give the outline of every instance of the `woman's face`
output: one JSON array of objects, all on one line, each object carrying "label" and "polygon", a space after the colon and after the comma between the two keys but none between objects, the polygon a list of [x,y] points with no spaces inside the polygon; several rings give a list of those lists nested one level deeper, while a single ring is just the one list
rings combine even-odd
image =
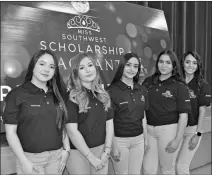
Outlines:
[{"label": "woman's face", "polygon": [[161,55],[158,62],[158,68],[162,76],[163,75],[172,75],[172,73],[173,67],[172,62],[169,56],[170,55],[165,54],[163,55]]},{"label": "woman's face", "polygon": [[194,74],[198,67],[197,60],[190,54],[186,56],[184,62],[184,67],[185,73],[190,74]]},{"label": "woman's face", "polygon": [[79,77],[79,79],[83,82],[92,82],[95,78],[97,74],[95,66],[91,60],[87,57],[85,57],[85,58],[81,60],[78,71]]},{"label": "woman's face", "polygon": [[126,63],[124,68],[122,77],[129,78],[127,79],[131,79],[137,74],[139,67],[139,63],[137,58],[135,57],[133,57],[129,59],[127,63]]},{"label": "woman's face", "polygon": [[51,80],[54,75],[55,71],[55,65],[54,60],[52,56],[52,55],[45,53],[47,54],[42,55],[38,60],[35,65],[34,69],[33,70],[33,74],[32,79],[36,80],[34,81],[45,82],[45,83],[50,80]]}]

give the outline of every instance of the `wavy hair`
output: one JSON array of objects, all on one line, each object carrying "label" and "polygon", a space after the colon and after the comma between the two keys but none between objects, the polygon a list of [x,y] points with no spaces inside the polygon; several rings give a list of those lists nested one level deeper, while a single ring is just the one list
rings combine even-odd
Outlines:
[{"label": "wavy hair", "polygon": [[65,126],[67,118],[67,111],[65,103],[62,96],[64,92],[63,87],[65,90],[65,86],[61,78],[59,71],[58,61],[55,55],[49,50],[40,50],[34,54],[30,61],[26,74],[24,82],[28,82],[31,81],[33,75],[33,71],[36,64],[40,57],[46,54],[48,54],[52,56],[55,64],[55,72],[53,77],[47,82],[47,86],[53,89],[54,98],[54,102],[56,106],[57,112],[56,122],[58,131],[61,132],[65,130]]},{"label": "wavy hair", "polygon": [[193,56],[196,59],[197,63],[197,69],[194,73],[194,77],[198,80],[197,81],[199,88],[205,80],[204,79],[204,75],[203,77],[204,72],[200,56],[199,54],[193,51],[190,51],[186,52],[183,56],[181,60],[181,65],[184,78],[185,78],[185,73],[184,64],[185,58],[189,55]]},{"label": "wavy hair", "polygon": [[112,84],[119,81],[121,78],[123,74],[124,69],[127,62],[133,57],[137,58],[139,64],[138,66],[138,70],[137,74],[133,77],[133,81],[134,83],[138,83],[139,79],[139,75],[141,70],[140,67],[141,67],[141,63],[137,55],[138,54],[132,53],[126,53],[123,57],[123,59],[121,59],[119,65],[117,69],[114,77],[111,83]]},{"label": "wavy hair", "polygon": [[164,50],[161,52],[159,54],[156,61],[156,69],[154,74],[153,75],[154,79],[153,81],[155,84],[161,74],[158,67],[158,63],[160,59],[161,56],[164,55],[168,55],[172,63],[173,68],[172,73],[172,77],[177,81],[179,81],[185,84],[185,82],[182,72],[180,65],[180,63],[177,56],[176,55],[172,50],[167,50],[169,49],[165,50]]},{"label": "wavy hair", "polygon": [[86,88],[81,84],[81,81],[79,77],[79,66],[81,61],[85,58],[89,58],[92,62],[96,69],[96,76],[92,83],[91,87],[91,91],[94,96],[101,102],[103,103],[105,111],[106,109],[106,112],[111,105],[111,102],[109,94],[104,89],[100,83],[101,79],[100,78],[99,71],[96,66],[94,58],[92,58],[92,56],[85,53],[80,53],[71,59],[71,69],[67,84],[67,89],[69,93],[69,99],[75,103],[78,104],[79,108],[79,113],[86,112],[88,111],[89,98],[88,97]]}]

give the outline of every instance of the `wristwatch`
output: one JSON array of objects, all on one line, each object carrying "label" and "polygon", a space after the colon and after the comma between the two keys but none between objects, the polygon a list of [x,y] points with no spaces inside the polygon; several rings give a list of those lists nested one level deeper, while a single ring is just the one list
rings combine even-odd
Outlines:
[{"label": "wristwatch", "polygon": [[196,132],[196,135],[200,137],[202,134],[201,132]]}]

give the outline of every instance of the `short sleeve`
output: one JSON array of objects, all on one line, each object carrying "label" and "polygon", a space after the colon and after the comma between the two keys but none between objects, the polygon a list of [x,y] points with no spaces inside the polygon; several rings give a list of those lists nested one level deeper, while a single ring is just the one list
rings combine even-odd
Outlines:
[{"label": "short sleeve", "polygon": [[145,86],[142,85],[143,89],[143,92],[145,100],[145,105],[144,110],[148,110],[149,109],[149,105],[148,92]]},{"label": "short sleeve", "polygon": [[142,87],[143,85],[147,90],[149,88],[151,80],[151,77],[147,77],[147,79],[146,77],[142,83]]},{"label": "short sleeve", "polygon": [[19,118],[19,111],[20,109],[16,99],[17,95],[13,92],[11,90],[10,94],[9,92],[5,99],[5,108],[2,116],[4,124],[18,124]]},{"label": "short sleeve", "polygon": [[78,123],[79,109],[78,105],[73,102],[70,100],[68,100],[67,105],[68,119],[66,123]]},{"label": "short sleeve", "polygon": [[189,95],[189,91],[187,86],[183,84],[179,84],[177,96],[177,109],[178,113],[191,113],[191,104]]},{"label": "short sleeve", "polygon": [[211,96],[210,87],[208,83],[204,82],[202,85],[201,89],[200,90],[200,95],[198,101],[199,106],[210,106],[211,100]]},{"label": "short sleeve", "polygon": [[114,99],[114,95],[112,93],[112,88],[111,90],[110,85],[108,89],[107,87],[107,91],[110,97],[111,101],[111,108],[113,108],[109,110],[111,110],[110,113],[112,113],[114,117],[115,114],[116,106]]}]

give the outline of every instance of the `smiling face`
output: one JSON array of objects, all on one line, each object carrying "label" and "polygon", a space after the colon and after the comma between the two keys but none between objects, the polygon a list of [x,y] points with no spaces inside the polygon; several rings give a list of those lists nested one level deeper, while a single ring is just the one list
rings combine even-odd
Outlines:
[{"label": "smiling face", "polygon": [[194,74],[198,67],[198,64],[196,59],[190,54],[186,56],[184,62],[184,70],[186,74]]},{"label": "smiling face", "polygon": [[45,53],[47,54],[42,55],[38,60],[35,65],[34,69],[33,70],[33,74],[32,79],[34,82],[45,83],[50,80],[51,80],[55,73],[55,65],[53,57],[49,54]]},{"label": "smiling face", "polygon": [[129,59],[125,65],[123,72],[122,77],[129,79],[133,79],[134,75],[135,77],[138,72],[139,66],[139,62],[137,58],[133,57]]},{"label": "smiling face", "polygon": [[158,70],[160,71],[161,75],[171,76],[172,75],[173,65],[171,60],[169,56],[170,55],[165,54],[163,55],[161,55],[158,62]]},{"label": "smiling face", "polygon": [[87,57],[83,58],[85,59],[82,59],[79,65],[78,72],[79,76],[79,80],[80,79],[82,84],[85,83],[92,83],[95,78],[97,74],[95,66],[93,62]]}]

